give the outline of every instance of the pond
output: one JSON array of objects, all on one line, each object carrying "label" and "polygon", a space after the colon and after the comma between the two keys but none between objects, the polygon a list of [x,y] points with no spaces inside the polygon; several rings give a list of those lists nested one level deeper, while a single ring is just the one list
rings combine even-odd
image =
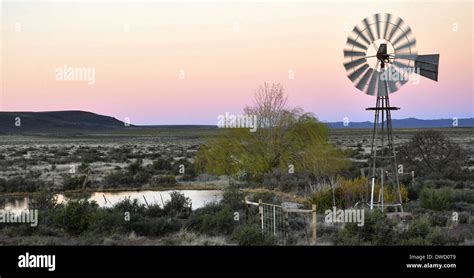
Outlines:
[{"label": "pond", "polygon": [[[201,208],[202,207],[209,203],[221,201],[223,192],[219,190],[185,190],[159,191],[146,190],[142,191],[129,191],[107,192],[93,192],[88,199],[90,201],[95,201],[101,207],[111,207],[115,204],[127,198],[133,199],[137,199],[140,204],[144,204],[148,203],[149,205],[156,204],[163,207],[163,204],[170,200],[170,193],[174,191],[182,193],[191,199],[193,209]],[[11,198],[4,203],[3,209],[17,211],[28,209],[29,197],[19,197],[17,198]],[[68,198],[63,195],[65,194],[57,194],[57,203],[67,202]]]}]

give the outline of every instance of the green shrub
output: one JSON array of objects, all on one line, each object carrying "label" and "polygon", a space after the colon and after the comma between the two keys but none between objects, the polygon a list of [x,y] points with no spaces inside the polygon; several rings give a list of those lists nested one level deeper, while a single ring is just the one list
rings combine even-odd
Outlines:
[{"label": "green shrub", "polygon": [[173,186],[177,184],[177,182],[175,176],[171,175],[161,175],[154,178],[152,184],[156,186]]},{"label": "green shrub", "polygon": [[435,210],[439,211],[446,210],[450,207],[453,199],[453,192],[451,188],[445,187],[437,189],[427,187],[423,188],[420,194],[421,205],[423,208]]},{"label": "green shrub", "polygon": [[189,214],[191,207],[191,199],[187,197],[182,193],[175,191],[174,191],[170,193],[170,200],[165,203],[164,208],[165,211],[167,215],[172,216],[176,216],[180,217],[189,215]]},{"label": "green shrub", "polygon": [[422,215],[417,218],[413,220],[410,224],[408,229],[407,234],[410,238],[414,238],[419,237],[423,239],[423,243],[430,230],[430,224],[429,217],[426,216],[428,215]]},{"label": "green shrub", "polygon": [[119,211],[111,209],[99,209],[96,213],[92,214],[89,222],[88,231],[93,235],[104,235],[119,234],[124,233],[128,231],[127,221],[125,221],[125,214]]},{"label": "green shrub", "polygon": [[455,244],[456,240],[455,239],[448,236],[446,228],[436,227],[434,227],[427,236],[426,238],[428,242],[432,245],[442,245]]},{"label": "green shrub", "polygon": [[245,196],[243,192],[237,188],[233,186],[229,186],[224,189],[222,202],[234,210],[238,210],[244,208],[244,204]]},{"label": "green shrub", "polygon": [[172,166],[170,162],[169,161],[162,158],[160,158],[153,162],[152,167],[155,170],[171,170],[172,168]]},{"label": "green shrub", "polygon": [[0,191],[5,192],[11,193],[14,192],[33,192],[37,191],[40,187],[45,186],[45,183],[37,178],[29,178],[18,176],[16,176],[8,180],[0,179]]},{"label": "green shrub", "polygon": [[[83,185],[86,177],[85,175],[81,175],[73,176],[69,174],[64,174],[62,175],[63,179],[63,186],[64,190],[74,190],[82,188]],[[86,186],[91,184],[89,180],[86,184]]]},{"label": "green shrub", "polygon": [[109,174],[105,176],[104,180],[106,185],[114,187],[120,187],[130,185],[134,184],[133,183],[133,177],[129,172],[125,171],[117,171]]},{"label": "green shrub", "polygon": [[98,209],[98,205],[94,202],[90,202],[82,200],[70,200],[58,214],[57,225],[63,229],[67,234],[76,236],[81,234],[86,231],[90,224],[91,220]]},{"label": "green shrub", "polygon": [[[332,189],[328,188],[324,188],[317,191],[312,194],[308,199],[307,205],[310,206],[308,205],[316,204],[318,212],[323,212],[328,209],[332,209],[333,205]],[[342,207],[342,198],[338,198],[339,192],[339,188],[336,188],[335,191],[336,206],[338,207]]]},{"label": "green shrub", "polygon": [[28,206],[30,209],[45,210],[49,210],[55,208],[57,205],[57,199],[54,193],[49,191],[46,187],[41,187],[40,190],[33,195],[33,198],[31,198],[30,197]]},{"label": "green shrub", "polygon": [[136,160],[136,161],[132,163],[128,166],[128,170],[132,175],[136,175],[138,172],[142,170],[141,163],[142,165],[142,161],[140,160]]},{"label": "green shrub", "polygon": [[446,226],[449,219],[449,216],[442,212],[435,212],[430,215],[430,222],[431,226],[437,226],[444,227]]},{"label": "green shrub", "polygon": [[456,189],[458,190],[454,190],[453,199],[453,201],[458,202],[466,202],[472,204],[474,204],[474,190],[470,189]]},{"label": "green shrub", "polygon": [[170,233],[179,231],[182,227],[181,223],[175,218],[163,217],[158,218],[152,217],[144,217],[140,215],[134,217],[130,224],[130,228],[137,234],[141,236],[162,236]]},{"label": "green shrub", "polygon": [[141,214],[145,212],[146,208],[144,204],[140,204],[136,198],[132,200],[128,197],[127,197],[113,206],[113,210],[114,209],[121,212],[128,212],[131,214]]},{"label": "green shrub", "polygon": [[197,210],[193,215],[190,221],[194,228],[203,233],[210,235],[221,235],[219,234],[229,235],[233,233],[234,227],[234,212],[229,206],[220,204],[209,204],[205,207]]},{"label": "green shrub", "polygon": [[264,236],[261,229],[258,224],[254,223],[249,223],[236,229],[235,230],[231,238],[236,241],[240,245],[246,246],[255,245],[273,245],[273,238]]},{"label": "green shrub", "polygon": [[468,224],[470,219],[471,214],[467,212],[460,212],[458,218],[459,216],[459,223],[464,224]]},{"label": "green shrub", "polygon": [[391,245],[396,244],[399,240],[394,221],[386,217],[384,213],[379,210],[372,211],[365,211],[364,225],[361,227],[357,226],[357,223],[346,223],[343,230],[336,236],[337,242],[335,243],[347,245],[355,244],[356,240],[361,243],[367,242],[373,245]]}]

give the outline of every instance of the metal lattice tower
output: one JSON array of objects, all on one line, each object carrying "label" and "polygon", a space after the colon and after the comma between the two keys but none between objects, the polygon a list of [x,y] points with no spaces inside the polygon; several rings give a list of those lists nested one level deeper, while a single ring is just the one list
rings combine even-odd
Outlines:
[{"label": "metal lattice tower", "polygon": [[[375,111],[374,123],[371,148],[371,170],[369,183],[370,189],[370,208],[377,207],[383,209],[390,206],[399,207],[403,211],[397,163],[392,131],[391,111],[400,109],[395,107],[391,107],[389,101],[389,94],[398,91],[400,87],[408,82],[408,76],[415,73],[432,80],[438,81],[439,54],[423,55],[418,55],[415,49],[416,40],[411,29],[402,19],[390,14],[376,14],[364,19],[360,24],[355,26],[347,40],[344,55],[345,60],[344,65],[349,79],[353,82],[355,87],[368,95],[376,96],[376,106],[366,109]],[[392,185],[392,192],[398,200],[388,205],[384,199],[384,187]],[[374,201],[375,188],[380,185],[378,201]]]},{"label": "metal lattice tower", "polygon": [[[391,115],[391,111],[398,110],[399,108],[390,106],[388,93],[386,96],[377,96],[376,106],[365,109],[375,111],[374,124],[371,145],[371,169],[369,182],[370,188],[370,210],[375,206],[380,207],[383,211],[385,207],[391,206],[396,208],[400,207],[401,211],[403,212],[402,200],[399,181],[396,154],[395,148],[393,140]],[[384,198],[384,187],[391,184],[392,191],[397,193],[398,201],[390,204],[385,203]],[[378,201],[374,202],[375,187],[379,183],[380,185]]]}]

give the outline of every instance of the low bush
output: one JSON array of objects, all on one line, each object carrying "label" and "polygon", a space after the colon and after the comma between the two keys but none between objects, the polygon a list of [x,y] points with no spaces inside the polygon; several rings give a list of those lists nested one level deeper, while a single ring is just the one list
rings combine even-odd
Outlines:
[{"label": "low bush", "polygon": [[[73,190],[80,189],[83,187],[85,179],[86,179],[86,175],[76,175],[64,174],[62,175],[63,179],[63,186],[64,190]],[[90,181],[87,181],[85,185],[86,187],[90,186]]]},{"label": "low bush", "polygon": [[174,191],[170,193],[170,200],[164,203],[164,211],[165,211],[167,215],[172,216],[182,217],[186,217],[190,214],[191,208],[192,202],[191,204],[191,199],[187,197],[182,193],[175,191]]},{"label": "low bush", "polygon": [[195,211],[191,217],[189,222],[191,227],[196,230],[202,233],[213,236],[218,235],[229,235],[233,232],[235,223],[234,219],[233,210],[227,205],[212,203],[206,206]]},{"label": "low bush", "polygon": [[439,211],[446,210],[450,207],[453,199],[453,192],[451,188],[445,187],[437,189],[426,187],[420,193],[421,206],[426,209],[430,209]]},{"label": "low bush", "polygon": [[161,217],[157,218],[153,217],[144,217],[140,215],[134,217],[130,224],[130,229],[138,235],[143,236],[162,236],[170,233],[179,231],[182,227],[182,223],[178,219],[167,217]]},{"label": "low bush", "polygon": [[265,237],[262,233],[261,229],[257,223],[248,223],[236,229],[235,230],[231,238],[238,243],[237,244],[245,246],[257,245],[259,246],[263,245],[264,246],[273,245],[273,237]]},{"label": "low bush", "polygon": [[155,177],[152,182],[153,185],[156,186],[173,186],[177,184],[177,182],[175,176],[171,175],[162,175]]},{"label": "low bush", "polygon": [[87,230],[93,218],[99,207],[96,202],[90,202],[82,200],[71,200],[56,212],[58,216],[56,221],[57,226],[61,227],[67,234],[75,236],[80,235]]}]

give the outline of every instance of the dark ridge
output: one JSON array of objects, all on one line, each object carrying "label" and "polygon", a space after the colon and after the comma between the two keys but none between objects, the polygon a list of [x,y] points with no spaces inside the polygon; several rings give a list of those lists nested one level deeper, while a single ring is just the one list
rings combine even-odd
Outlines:
[{"label": "dark ridge", "polygon": [[125,123],[109,116],[106,116],[84,111],[49,111],[47,112],[0,112],[0,133],[7,133],[38,132],[44,132],[48,133],[53,131],[55,132],[63,130],[68,131],[94,130],[115,129],[123,128]]}]

